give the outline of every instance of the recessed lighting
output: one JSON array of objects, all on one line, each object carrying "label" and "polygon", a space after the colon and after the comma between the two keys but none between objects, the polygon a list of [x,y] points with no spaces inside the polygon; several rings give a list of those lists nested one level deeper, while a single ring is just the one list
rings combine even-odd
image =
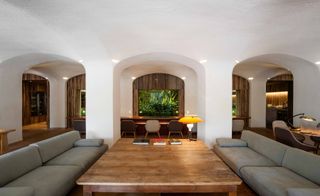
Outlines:
[{"label": "recessed lighting", "polygon": [[320,65],[320,61],[316,61],[318,62],[315,62],[315,64]]},{"label": "recessed lighting", "polygon": [[205,59],[198,61],[202,64],[207,62],[207,60]]},{"label": "recessed lighting", "polygon": [[82,63],[85,61],[82,59],[81,59],[77,62]]},{"label": "recessed lighting", "polygon": [[132,80],[135,80],[137,78],[135,77],[131,77]]},{"label": "recessed lighting", "polygon": [[182,80],[185,80],[187,78],[185,77],[181,77]]},{"label": "recessed lighting", "polygon": [[119,60],[115,59],[110,60],[114,63],[119,63]]},{"label": "recessed lighting", "polygon": [[255,78],[253,77],[249,77],[248,80],[253,80]]},{"label": "recessed lighting", "polygon": [[239,60],[235,60],[236,63],[238,64],[240,61]]},{"label": "recessed lighting", "polygon": [[66,77],[62,77],[63,80],[68,80],[70,78]]},{"label": "recessed lighting", "polygon": [[48,77],[46,77],[44,78],[48,80]]}]

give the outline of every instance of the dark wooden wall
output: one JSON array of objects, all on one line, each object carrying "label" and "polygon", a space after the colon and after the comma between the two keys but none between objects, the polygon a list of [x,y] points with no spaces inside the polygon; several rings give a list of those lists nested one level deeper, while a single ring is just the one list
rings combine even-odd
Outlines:
[{"label": "dark wooden wall", "polygon": [[152,73],[154,74],[150,74],[142,76],[138,78],[133,81],[133,114],[134,116],[138,116],[138,94],[139,90],[153,90],[170,89],[174,89],[179,90],[179,116],[183,116],[184,114],[185,105],[184,96],[185,96],[184,81],[178,77],[169,74],[159,73]]},{"label": "dark wooden wall", "polygon": [[81,117],[80,116],[80,96],[81,90],[85,90],[86,89],[85,74],[83,74],[70,78],[67,82],[67,127],[72,127],[72,119]]},{"label": "dark wooden wall", "polygon": [[[31,74],[23,74],[22,81],[22,125],[26,125],[47,121],[48,125],[49,123],[49,82],[43,77],[37,75]],[[34,93],[38,93],[36,92],[41,92],[45,93],[45,104],[46,114],[44,115],[40,115],[32,116],[31,113],[31,95]]]},{"label": "dark wooden wall", "polygon": [[233,75],[233,78],[232,89],[236,91],[236,98],[237,112],[237,116],[245,117],[249,117],[249,84],[248,80],[242,77],[237,75]]},{"label": "dark wooden wall", "polygon": [[291,74],[282,74],[277,76],[276,76],[270,79],[269,81],[275,80],[276,81],[293,81],[293,75]]}]

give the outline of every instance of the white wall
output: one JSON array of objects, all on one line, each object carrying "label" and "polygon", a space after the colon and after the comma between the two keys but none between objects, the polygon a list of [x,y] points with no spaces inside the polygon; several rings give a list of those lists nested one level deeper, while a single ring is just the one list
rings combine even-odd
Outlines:
[{"label": "white wall", "polygon": [[61,127],[66,127],[66,80],[64,80],[60,77],[58,78],[49,78],[50,92],[50,128]]}]

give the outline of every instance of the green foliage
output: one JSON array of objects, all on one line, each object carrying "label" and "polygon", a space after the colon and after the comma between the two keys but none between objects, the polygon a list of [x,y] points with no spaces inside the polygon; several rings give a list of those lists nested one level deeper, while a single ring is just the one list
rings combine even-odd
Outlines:
[{"label": "green foliage", "polygon": [[140,90],[139,93],[139,116],[176,116],[178,115],[179,107],[178,94],[178,90]]}]

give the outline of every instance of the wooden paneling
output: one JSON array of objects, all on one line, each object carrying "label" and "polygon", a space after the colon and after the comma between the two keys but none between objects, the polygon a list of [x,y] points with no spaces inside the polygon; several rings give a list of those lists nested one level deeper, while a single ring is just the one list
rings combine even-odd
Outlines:
[{"label": "wooden paneling", "polygon": [[184,81],[178,77],[169,74],[159,73],[152,73],[154,74],[150,74],[142,76],[138,78],[133,81],[133,114],[134,116],[138,116],[138,96],[139,90],[153,90],[172,89],[179,90],[179,116],[183,116],[184,114],[185,103],[184,100],[185,93],[184,86]]},{"label": "wooden paneling", "polygon": [[[22,123],[23,125],[27,125],[41,122],[48,121],[48,117],[49,111],[48,109],[49,105],[49,81],[44,78],[43,77],[32,74],[23,74],[22,89]],[[45,93],[45,106],[46,114],[44,115],[40,115],[32,116],[31,113],[31,97],[33,93],[39,93],[37,92],[41,92]]]},{"label": "wooden paneling", "polygon": [[242,77],[237,75],[233,75],[233,81],[232,86],[234,91],[235,89],[236,93],[236,97],[235,97],[237,109],[237,116],[246,117],[250,116],[249,115],[249,84],[248,80]]},{"label": "wooden paneling", "polygon": [[72,127],[72,119],[80,117],[80,96],[81,90],[85,90],[86,88],[85,78],[85,74],[83,74],[70,78],[67,82],[67,127]]},{"label": "wooden paneling", "polygon": [[283,75],[279,75],[274,77],[269,80],[273,81],[271,80],[281,81],[285,80],[286,81],[293,81],[293,75],[291,74],[281,74]]}]

